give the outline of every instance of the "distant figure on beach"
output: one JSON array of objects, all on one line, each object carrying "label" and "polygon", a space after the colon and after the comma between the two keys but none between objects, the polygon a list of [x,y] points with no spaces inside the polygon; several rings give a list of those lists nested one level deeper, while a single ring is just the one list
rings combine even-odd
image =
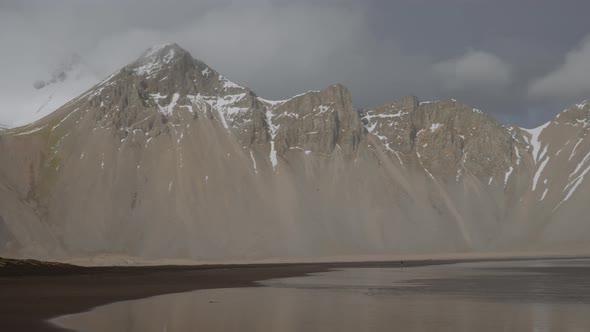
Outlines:
[{"label": "distant figure on beach", "polygon": [[400,267],[403,272],[403,270],[404,262],[402,261],[400,261]]}]

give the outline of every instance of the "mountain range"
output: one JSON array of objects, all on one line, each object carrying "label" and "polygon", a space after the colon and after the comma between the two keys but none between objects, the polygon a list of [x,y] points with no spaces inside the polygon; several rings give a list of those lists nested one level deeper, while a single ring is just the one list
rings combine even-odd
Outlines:
[{"label": "mountain range", "polygon": [[141,57],[41,119],[22,127],[0,130],[0,255],[59,260],[107,255],[146,259],[241,260],[343,256],[525,251],[564,252],[584,251],[590,248],[588,208],[590,160],[590,100],[571,106],[537,129],[526,129],[502,124],[480,110],[453,99],[423,102],[411,95],[374,108],[354,109],[349,91],[339,84],[279,101],[265,100],[249,89],[236,84],[177,45],[167,44],[150,48]]}]

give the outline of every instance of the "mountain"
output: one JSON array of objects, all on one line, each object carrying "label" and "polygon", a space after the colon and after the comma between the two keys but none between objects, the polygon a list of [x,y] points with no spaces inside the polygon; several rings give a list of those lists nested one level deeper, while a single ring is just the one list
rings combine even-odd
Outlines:
[{"label": "mountain", "polygon": [[151,48],[135,61],[42,119],[28,125],[0,133],[0,245],[0,255],[60,260],[75,257],[130,257],[145,259],[241,260],[366,255],[542,250],[563,252],[589,249],[586,198],[590,191],[585,175],[590,169],[590,141],[587,137],[590,103],[575,105],[547,124],[531,130],[504,125],[479,110],[455,100],[421,102],[411,95],[371,109],[354,109],[349,91],[339,84],[279,101],[267,100],[228,79],[174,43]]},{"label": "mountain", "polygon": [[66,103],[94,85],[99,82],[98,77],[79,55],[73,54],[65,59],[60,63],[45,77],[31,83],[30,86],[19,94],[5,98],[2,103],[3,107],[12,109],[14,114],[18,114],[18,119],[12,123],[6,125],[12,127],[25,125],[40,119],[50,114]]}]

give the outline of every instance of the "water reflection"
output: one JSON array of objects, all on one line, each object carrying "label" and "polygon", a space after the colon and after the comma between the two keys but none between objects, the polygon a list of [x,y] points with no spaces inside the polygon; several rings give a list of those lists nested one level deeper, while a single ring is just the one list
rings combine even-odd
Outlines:
[{"label": "water reflection", "polygon": [[58,318],[54,322],[71,329],[85,331],[149,331],[386,331],[590,331],[590,316],[587,311],[590,297],[590,263],[584,260],[569,261],[545,261],[478,263],[423,267],[407,269],[347,269],[298,278],[277,279],[263,282],[266,287],[210,290],[160,296],[141,300],[122,302],[100,307],[90,312]]}]

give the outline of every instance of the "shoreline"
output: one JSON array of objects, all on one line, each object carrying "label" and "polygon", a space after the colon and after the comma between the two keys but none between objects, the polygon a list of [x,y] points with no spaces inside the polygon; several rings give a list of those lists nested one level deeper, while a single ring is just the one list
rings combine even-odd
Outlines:
[{"label": "shoreline", "polygon": [[[231,265],[171,266],[135,266],[85,267],[70,265],[56,265],[52,264],[20,267],[11,270],[0,268],[0,320],[7,331],[31,331],[35,332],[66,331],[48,322],[51,318],[87,311],[95,307],[117,302],[145,298],[153,296],[207,289],[245,287],[257,287],[257,281],[270,279],[294,277],[341,268],[374,268],[401,267],[400,261],[368,261],[370,262],[293,263]],[[499,257],[452,259],[404,260],[403,267],[411,267],[468,262],[513,260],[572,259],[584,257],[563,255],[559,257]]]},{"label": "shoreline", "polygon": [[171,259],[167,258],[155,259],[145,259],[133,256],[117,255],[99,255],[91,258],[79,257],[73,257],[57,262],[89,267],[106,266],[225,266],[300,264],[359,263],[368,263],[400,261],[454,260],[485,259],[533,259],[537,257],[550,258],[554,257],[563,258],[585,257],[590,256],[590,251],[580,251],[508,251],[476,252],[472,251],[464,252],[436,253],[405,254],[393,255],[350,255],[282,258],[251,259],[215,260]]}]

